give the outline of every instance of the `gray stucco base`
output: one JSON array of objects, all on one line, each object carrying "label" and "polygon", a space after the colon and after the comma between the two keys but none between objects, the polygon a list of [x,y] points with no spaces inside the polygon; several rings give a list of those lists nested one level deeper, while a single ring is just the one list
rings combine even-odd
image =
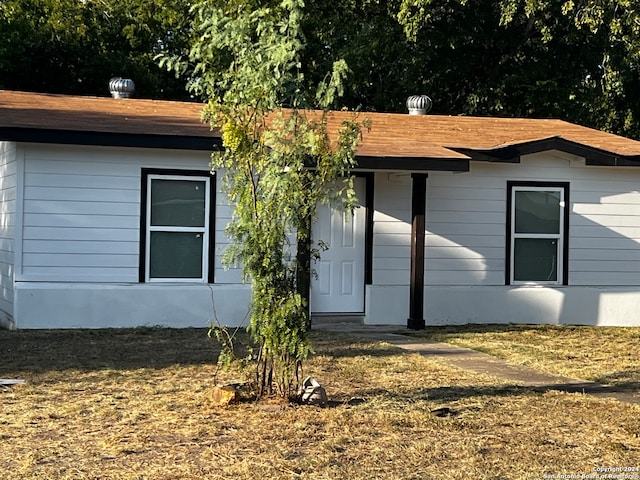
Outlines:
[{"label": "gray stucco base", "polygon": [[36,328],[98,328],[155,326],[178,327],[207,327],[212,323],[230,326],[246,325],[250,290],[246,285],[122,284],[46,283],[17,282],[15,292],[15,305],[16,327],[21,329]]}]

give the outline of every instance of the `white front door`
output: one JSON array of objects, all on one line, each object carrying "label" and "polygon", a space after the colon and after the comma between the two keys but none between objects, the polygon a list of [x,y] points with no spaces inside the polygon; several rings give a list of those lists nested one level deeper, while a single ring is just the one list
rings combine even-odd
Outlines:
[{"label": "white front door", "polygon": [[[318,218],[312,229],[313,246],[317,249],[318,241],[323,242],[329,246],[328,250],[320,252],[321,259],[311,265],[318,277],[311,276],[310,309],[312,313],[364,313],[365,241],[366,211],[364,207],[356,208],[353,214],[323,205],[318,207]],[[360,204],[364,204],[365,192],[365,178],[354,178],[354,188]]]}]

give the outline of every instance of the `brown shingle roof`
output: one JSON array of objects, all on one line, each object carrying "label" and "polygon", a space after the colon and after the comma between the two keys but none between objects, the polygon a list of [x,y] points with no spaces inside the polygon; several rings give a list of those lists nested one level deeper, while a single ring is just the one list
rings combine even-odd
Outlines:
[{"label": "brown shingle roof", "polygon": [[[424,116],[413,116],[405,114],[361,113],[359,117],[371,120],[371,130],[364,133],[358,149],[358,156],[379,158],[468,159],[470,151],[493,151],[547,139],[560,139],[591,149],[596,149],[614,157],[640,158],[640,142],[559,120],[547,119],[484,118],[476,117],[430,115]],[[162,137],[200,137],[210,140],[219,136],[200,121],[201,104],[194,103],[135,99],[118,99],[0,91],[0,132],[19,129],[67,132],[86,132],[127,135],[142,135]],[[329,130],[334,132],[344,119],[354,118],[352,112],[331,112]]]},{"label": "brown shingle roof", "polygon": [[40,129],[49,129],[69,131],[85,131],[111,133],[169,135],[210,135],[208,127],[200,122],[201,104],[193,103],[135,99],[117,99],[101,97],[85,97],[6,91],[0,91],[0,127],[18,127]]},{"label": "brown shingle roof", "polygon": [[[582,145],[622,156],[631,156],[640,155],[640,142],[612,134],[555,119],[532,119],[429,115],[420,116],[403,114],[388,114],[362,113],[361,116],[370,118],[372,122],[372,131],[365,135],[358,153],[362,155],[379,156],[410,156],[437,157],[450,156],[451,149],[490,150],[553,138],[559,138]],[[342,112],[335,112],[334,115],[343,116]]]}]

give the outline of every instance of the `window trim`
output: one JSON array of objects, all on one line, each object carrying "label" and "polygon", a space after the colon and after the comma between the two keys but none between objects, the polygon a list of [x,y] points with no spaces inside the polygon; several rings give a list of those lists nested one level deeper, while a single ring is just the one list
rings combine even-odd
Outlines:
[{"label": "window trim", "polygon": [[[152,169],[142,168],[141,173],[140,235],[139,256],[139,282],[156,284],[167,283],[214,283],[215,257],[215,197],[216,187],[215,174],[207,171],[168,169]],[[149,197],[151,192],[150,186],[153,179],[204,181],[206,186],[205,199],[205,227],[174,227],[170,226],[154,227],[150,225],[151,206]],[[203,232],[202,277],[198,278],[149,278],[150,235],[151,231]]]},{"label": "window trim", "polygon": [[[506,228],[505,237],[506,241],[505,258],[505,285],[568,285],[569,277],[568,267],[569,251],[570,188],[570,182],[518,181],[507,181],[506,218]],[[561,204],[560,217],[560,232],[556,237],[552,234],[521,234],[519,238],[558,238],[558,252],[557,281],[514,281],[514,264],[515,238],[518,238],[514,231],[515,216],[514,199],[516,191],[547,191],[556,190],[561,192]]]}]

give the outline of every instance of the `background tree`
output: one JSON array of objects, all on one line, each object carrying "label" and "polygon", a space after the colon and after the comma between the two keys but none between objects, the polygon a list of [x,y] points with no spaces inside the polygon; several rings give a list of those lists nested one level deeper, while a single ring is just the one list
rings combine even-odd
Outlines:
[{"label": "background tree", "polygon": [[[299,265],[294,255],[295,247],[309,240],[311,224],[318,203],[343,202],[346,208],[353,208],[354,192],[349,172],[354,163],[354,154],[361,127],[354,121],[344,122],[338,135],[329,136],[326,111],[340,92],[346,64],[336,61],[324,80],[314,84],[305,81],[300,60],[306,42],[301,27],[304,6],[301,0],[264,1],[252,0],[201,0],[194,6],[196,39],[188,58],[164,57],[162,64],[190,78],[190,89],[197,96],[207,99],[205,114],[214,128],[220,128],[225,151],[213,154],[213,168],[224,173],[223,187],[234,205],[233,217],[226,230],[232,243],[225,256],[225,264],[240,263],[246,279],[251,281],[252,290],[249,332],[259,347],[256,365],[256,383],[259,396],[276,392],[285,397],[293,397],[300,383],[300,369],[310,350],[307,332],[309,321],[304,297],[298,290],[299,270],[307,267]],[[323,115],[304,110],[311,107],[325,110]],[[290,241],[293,231],[297,237],[297,242]],[[310,161],[314,169],[306,168]]]},{"label": "background tree", "polygon": [[435,100],[435,108],[443,109],[442,101],[448,104],[444,109],[452,113],[515,116],[556,117],[640,139],[640,104],[635,100],[640,92],[640,10],[637,3],[630,0],[504,0],[497,2],[486,0],[402,0],[397,15],[409,38],[418,44],[433,42],[433,35],[445,33],[446,37],[434,42],[436,50],[426,57],[426,63],[435,74],[425,85]]},{"label": "background tree", "polygon": [[[349,67],[340,104],[364,110],[402,112],[407,95],[427,92],[434,100],[434,113],[539,117],[556,117],[640,139],[640,57],[640,7],[632,0],[343,0],[308,0],[300,16],[306,44],[300,59],[306,93],[323,80],[335,61],[344,59]],[[157,68],[152,59],[158,53],[177,54],[188,51],[193,35],[189,0],[5,0],[0,3],[0,88],[67,93],[107,94],[106,82],[113,75],[126,75],[135,79],[138,97],[190,99],[184,88],[187,77],[178,78]],[[221,71],[227,69],[225,56],[211,61],[210,69]]]},{"label": "background tree", "polygon": [[188,99],[184,79],[178,79],[159,67],[153,59],[160,51],[171,52],[188,51],[191,19],[188,0],[3,0],[0,4],[0,88],[53,93],[108,95],[108,80],[114,76],[126,76],[135,80],[137,97]]}]

